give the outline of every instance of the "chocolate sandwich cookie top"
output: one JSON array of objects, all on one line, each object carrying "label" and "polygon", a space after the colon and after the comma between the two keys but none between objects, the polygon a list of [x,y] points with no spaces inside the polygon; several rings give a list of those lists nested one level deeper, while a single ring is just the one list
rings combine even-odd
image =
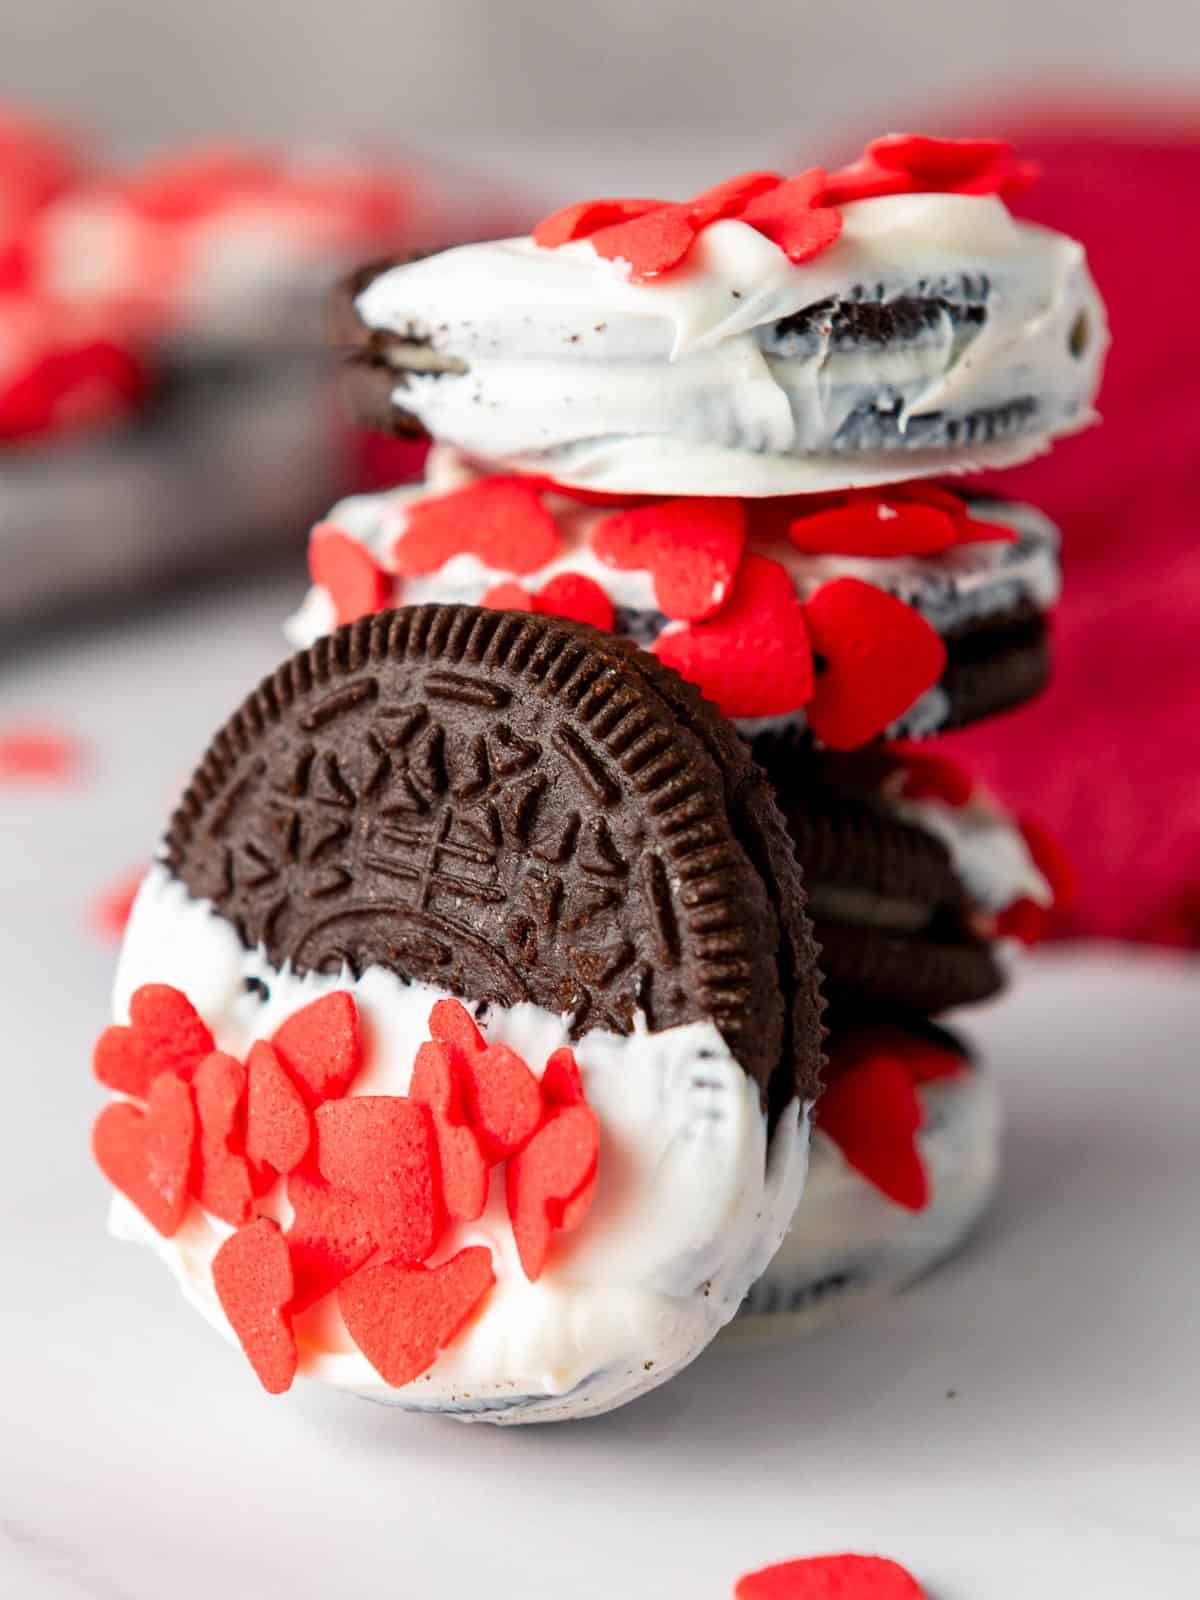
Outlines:
[{"label": "chocolate sandwich cookie top", "polygon": [[1033,508],[955,494],[936,484],[910,483],[874,490],[765,501],[724,498],[615,499],[482,470],[453,449],[438,447],[430,453],[425,484],[342,501],[312,533],[309,554],[313,589],[287,629],[294,644],[305,645],[361,612],[409,601],[464,602],[568,615],[631,638],[677,669],[744,729],[802,724],[829,747],[850,748],[880,736],[923,735],[1021,703],[1039,689],[1049,668],[1044,616],[1057,601],[1060,581],[1057,531]]},{"label": "chocolate sandwich cookie top", "polygon": [[531,236],[468,246],[354,279],[341,314],[351,352],[350,390],[358,417],[369,425],[420,430],[495,463],[577,486],[622,493],[766,496],[852,487],[1020,461],[1089,422],[1107,340],[1104,312],[1078,243],[1010,216],[1002,199],[1029,175],[999,141],[877,140],[858,164],[837,173],[745,174],[681,203],[618,199],[582,202],[542,221]]},{"label": "chocolate sandwich cookie top", "polygon": [[571,1013],[573,1037],[596,1027],[622,1034],[708,1018],[771,1102],[815,1093],[820,1055],[818,980],[799,878],[785,826],[756,767],[718,714],[658,663],[616,640],[555,618],[429,605],[363,619],[288,661],[256,690],[213,741],[168,828],[163,857],[166,868],[233,925],[243,945],[298,973],[378,967],[479,1003]]},{"label": "chocolate sandwich cookie top", "polygon": [[986,999],[1005,983],[1004,945],[1012,939],[1031,942],[1064,883],[1056,856],[1038,829],[1017,823],[972,775],[941,756],[894,745],[848,755],[807,751],[777,736],[762,736],[753,747],[775,785],[803,867],[832,1011],[848,1019],[887,1009],[922,1015]]}]

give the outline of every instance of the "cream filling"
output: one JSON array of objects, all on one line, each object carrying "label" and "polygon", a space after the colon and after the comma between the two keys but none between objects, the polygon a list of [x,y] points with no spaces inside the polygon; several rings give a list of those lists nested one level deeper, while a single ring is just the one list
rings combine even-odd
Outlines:
[{"label": "cream filling", "polygon": [[1046,908],[1053,904],[1052,888],[1035,864],[1020,829],[980,786],[965,806],[953,807],[935,799],[910,800],[892,795],[888,805],[900,817],[940,839],[949,851],[954,869],[973,904],[987,913],[998,914],[1025,897]]},{"label": "cream filling", "polygon": [[[695,1022],[653,1034],[641,1026],[627,1037],[595,1029],[573,1045],[587,1095],[601,1126],[599,1175],[593,1206],[578,1233],[556,1237],[547,1270],[531,1285],[520,1268],[505,1208],[502,1172],[494,1171],[487,1210],[476,1223],[449,1228],[434,1262],[472,1243],[490,1247],[497,1281],[477,1319],[418,1380],[391,1390],[351,1342],[332,1295],[296,1320],[301,1374],[371,1398],[507,1422],[593,1415],[658,1384],[692,1359],[730,1317],[776,1247],[796,1207],[807,1163],[808,1111],[793,1101],[769,1137],[759,1094],[711,1022]],[[209,903],[194,899],[162,866],[154,866],[136,899],[117,973],[113,1017],[125,1022],[131,993],[144,982],[167,982],[184,990],[212,1029],[218,1047],[242,1058],[255,1038],[268,1037],[293,1010],[336,988],[354,992],[367,1042],[367,1062],[350,1094],[403,1094],[434,1002],[446,992],[372,967],[360,977],[276,972],[261,951],[248,952]],[[179,1233],[165,1240],[118,1194],[110,1214],[113,1233],[150,1244],[173,1270],[188,1299],[225,1335],[234,1338],[212,1288],[211,1261],[229,1229],[193,1203]],[[484,1035],[510,1044],[539,1073],[552,1050],[569,1041],[567,1019],[525,1003],[481,1017]],[[265,1204],[284,1226],[290,1218],[281,1183]],[[270,991],[266,1001],[246,989],[246,978],[258,978]]]},{"label": "cream filling", "polygon": [[919,1087],[925,1120],[916,1142],[930,1182],[930,1204],[918,1213],[893,1203],[846,1161],[838,1147],[818,1129],[813,1134],[809,1178],[790,1231],[761,1279],[755,1285],[731,1333],[753,1326],[757,1319],[788,1312],[814,1326],[900,1289],[949,1253],[973,1227],[990,1201],[998,1177],[1003,1118],[1000,1100],[988,1073],[972,1066],[956,1076]]},{"label": "cream filling", "polygon": [[[1078,244],[1046,229],[1013,220],[995,197],[916,195],[862,201],[844,207],[844,233],[828,251],[795,267],[774,244],[746,224],[728,220],[705,229],[684,265],[659,280],[635,285],[619,264],[601,260],[587,241],[545,251],[527,237],[466,246],[380,274],[358,297],[357,308],[368,327],[399,332],[415,327],[439,352],[467,362],[463,376],[410,374],[398,381],[394,399],[435,437],[480,456],[575,484],[617,492],[756,496],[807,492],[1011,463],[1041,452],[1053,437],[1089,423],[1107,339],[1104,312]],[[772,330],[781,319],[860,289],[882,301],[917,292],[919,283],[987,279],[986,320],[970,338],[926,337],[894,347],[837,348],[820,338],[784,355]],[[902,435],[921,417],[961,418],[1031,397],[1038,417],[1023,433],[980,444],[928,449],[838,450],[835,437],[848,416],[884,398]],[[1073,330],[1089,330],[1082,354],[1072,354]]]}]

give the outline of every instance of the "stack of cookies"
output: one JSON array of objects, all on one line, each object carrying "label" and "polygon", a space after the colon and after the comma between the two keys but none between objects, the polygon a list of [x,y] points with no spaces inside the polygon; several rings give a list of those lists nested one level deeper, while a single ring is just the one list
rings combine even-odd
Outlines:
[{"label": "stack of cookies", "polygon": [[[1104,314],[1078,244],[1012,218],[1003,202],[1037,175],[1003,143],[893,136],[840,172],[746,173],[682,202],[612,198],[567,206],[524,237],[364,270],[347,285],[337,317],[355,420],[433,439],[424,484],[340,502],[310,535],[311,590],[287,630],[298,651],[220,731],[186,794],[135,908],[96,1075],[132,1101],[101,1113],[96,1153],[118,1188],[117,1231],[154,1242],[216,1325],[234,1333],[268,1388],[285,1389],[296,1370],[399,1404],[509,1421],[594,1414],[664,1381],[734,1315],[817,1320],[902,1285],[955,1245],[984,1208],[996,1174],[1000,1118],[990,1081],[941,1016],[994,995],[1067,881],[1053,844],[923,739],[1019,706],[1044,688],[1060,573],[1054,526],[969,475],[1024,460],[1090,421],[1106,340]],[[149,1163],[146,1145],[169,1135],[173,1163]]]}]

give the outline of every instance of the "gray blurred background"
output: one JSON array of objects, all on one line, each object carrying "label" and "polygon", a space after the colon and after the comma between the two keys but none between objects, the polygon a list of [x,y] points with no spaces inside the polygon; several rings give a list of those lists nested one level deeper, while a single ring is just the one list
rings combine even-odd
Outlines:
[{"label": "gray blurred background", "polygon": [[528,140],[538,156],[539,195],[567,187],[581,147],[588,153],[603,138],[613,181],[645,168],[648,129],[657,165],[683,172],[709,129],[720,142],[728,170],[765,157],[764,143],[822,154],[924,108],[928,125],[968,107],[980,123],[988,122],[991,97],[1077,98],[1120,86],[1160,98],[1195,85],[1200,64],[1200,6],[1192,0],[919,0],[744,0],[718,5],[679,0],[205,0],[2,0],[0,96],[57,113],[126,149],[215,133],[248,136],[363,136],[489,164],[499,149],[498,169],[512,174],[511,150]]}]

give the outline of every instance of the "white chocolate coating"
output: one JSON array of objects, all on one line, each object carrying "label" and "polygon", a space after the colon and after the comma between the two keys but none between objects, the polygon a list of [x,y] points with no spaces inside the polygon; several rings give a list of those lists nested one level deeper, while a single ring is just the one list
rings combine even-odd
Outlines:
[{"label": "white chocolate coating", "polygon": [[[331,1295],[295,1319],[301,1374],[379,1401],[504,1423],[595,1415],[655,1386],[691,1360],[728,1320],[778,1244],[800,1198],[807,1161],[808,1115],[795,1101],[780,1118],[770,1139],[758,1091],[710,1023],[697,1022],[654,1034],[641,1030],[625,1038],[596,1029],[573,1045],[587,1096],[601,1124],[600,1163],[594,1205],[577,1233],[556,1236],[547,1269],[535,1284],[521,1270],[506,1212],[502,1174],[494,1171],[487,1208],[478,1222],[448,1228],[432,1264],[473,1243],[490,1247],[497,1280],[479,1316],[420,1379],[390,1390],[350,1340]],[[137,898],[123,947],[114,996],[114,1020],[127,1021],[129,996],[144,982],[166,982],[184,990],[213,1031],[218,1047],[243,1058],[253,1040],[270,1034],[294,1010],[332,989],[353,991],[367,1041],[368,1059],[350,1094],[404,1094],[418,1043],[428,1036],[428,1010],[445,992],[424,984],[404,985],[384,969],[370,968],[360,978],[276,972],[261,953],[245,951],[231,926],[160,866],[153,866]],[[113,1233],[150,1244],[173,1270],[188,1299],[222,1332],[233,1337],[212,1287],[211,1261],[230,1229],[192,1203],[181,1230],[169,1240],[158,1235],[127,1200],[117,1194],[110,1219]],[[566,1019],[527,1004],[479,1018],[486,1037],[511,1044],[539,1074],[550,1052],[569,1041]],[[286,1227],[290,1214],[282,1182],[267,1196],[264,1207]],[[260,978],[271,992],[267,1001],[246,990],[246,978]]]},{"label": "white chocolate coating", "polygon": [[998,1178],[1003,1117],[1001,1105],[991,1078],[981,1068],[964,1066],[963,1073],[918,1087],[925,1120],[916,1142],[930,1181],[930,1204],[918,1213],[894,1204],[845,1160],[837,1146],[819,1129],[813,1132],[809,1178],[790,1231],[761,1279],[755,1284],[727,1337],[781,1325],[805,1331],[846,1319],[883,1301],[948,1256],[975,1226],[991,1199]]},{"label": "white chocolate coating", "polygon": [[[807,599],[823,584],[844,575],[875,584],[913,607],[940,633],[1002,615],[1025,603],[1044,613],[1053,608],[1060,594],[1059,536],[1052,522],[1032,508],[1006,501],[975,501],[972,508],[978,518],[1005,525],[1017,533],[1017,541],[965,544],[935,555],[876,558],[806,554],[785,538],[751,537],[746,549],[784,565],[801,599]],[[560,573],[578,573],[592,579],[605,591],[617,612],[616,631],[647,647],[670,623],[657,607],[652,573],[644,569],[616,569],[598,560],[589,539],[597,523],[620,507],[592,507],[549,492],[543,498],[557,525],[562,545],[554,560],[516,580],[533,592]],[[334,506],[325,520],[362,544],[382,570],[395,572],[394,546],[405,530],[408,508],[471,483],[481,473],[456,451],[440,446],[429,452],[425,483],[345,499]],[[488,567],[472,554],[459,554],[431,574],[397,580],[391,603],[478,603],[494,585],[513,578],[512,572]],[[336,625],[333,601],[325,589],[314,585],[283,630],[295,648],[305,648]],[[889,736],[921,736],[946,723],[952,710],[944,692],[936,685],[905,714]],[[747,737],[764,730],[763,719],[743,719],[738,726]],[[802,721],[802,712],[768,724],[781,727]]]},{"label": "white chocolate coating", "polygon": [[[1054,438],[1089,424],[1107,341],[1104,311],[1077,243],[1049,230],[1014,220],[996,197],[901,195],[849,203],[840,239],[813,260],[794,266],[776,245],[742,221],[721,221],[703,231],[684,264],[656,280],[634,284],[621,264],[603,260],[586,240],[550,250],[520,238],[461,247],[378,275],[356,299],[365,325],[429,343],[421,358],[448,358],[467,370],[399,374],[393,399],[434,437],[483,458],[575,485],[614,492],[759,496],[813,492],[1010,464],[1041,453]],[[869,344],[836,341],[827,328],[797,336],[778,324],[828,300],[883,302],[914,295],[985,309],[982,321],[965,322],[949,310],[908,339]],[[975,419],[1019,408],[993,429]],[[877,423],[889,435],[885,444],[870,435]]]}]

